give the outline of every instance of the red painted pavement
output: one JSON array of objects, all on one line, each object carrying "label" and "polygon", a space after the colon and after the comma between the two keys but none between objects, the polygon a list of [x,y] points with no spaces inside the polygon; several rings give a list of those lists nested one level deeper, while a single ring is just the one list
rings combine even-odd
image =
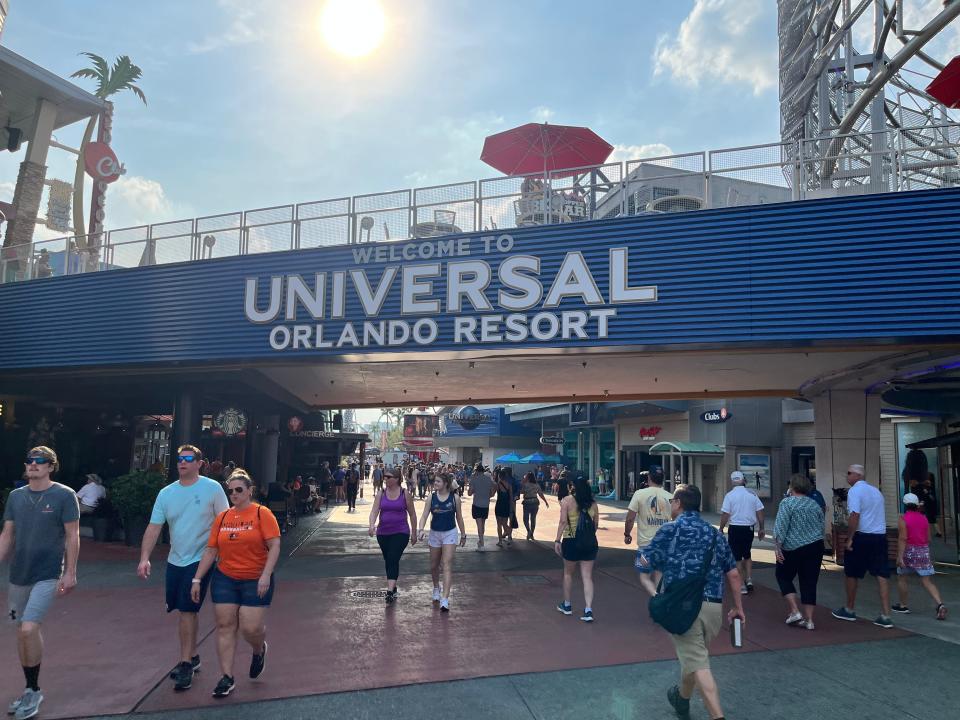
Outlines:
[{"label": "red painted pavement", "polygon": [[[240,642],[236,665],[237,689],[228,699],[216,701],[209,695],[219,676],[213,636],[207,637],[199,648],[205,664],[192,689],[178,695],[164,676],[177,659],[176,619],[163,613],[162,588],[137,586],[78,590],[71,596],[57,601],[45,624],[46,654],[41,679],[46,698],[42,712],[46,718],[183,708],[456,679],[673,659],[673,647],[667,634],[652,625],[646,614],[646,598],[637,587],[631,567],[597,570],[594,625],[588,625],[554,610],[560,598],[560,570],[528,573],[527,578],[546,578],[546,584],[513,584],[502,573],[475,573],[456,576],[450,615],[440,614],[429,601],[430,577],[400,577],[401,600],[388,608],[381,599],[352,599],[349,591],[382,588],[379,578],[360,578],[284,581],[281,574],[274,603],[268,614],[268,635],[271,645],[267,670],[257,682],[246,679],[250,648]],[[831,619],[827,610],[818,609],[818,631],[811,632],[783,626],[783,601],[771,590],[761,588],[745,600],[748,616],[745,648],[736,652],[722,633],[712,648],[716,654],[877,640],[906,635],[903,631],[882,630],[867,622],[847,623]],[[11,625],[6,628],[0,646],[6,649],[6,666],[0,684],[5,697],[14,697],[23,689]],[[96,550],[127,561],[136,551],[104,545]],[[209,602],[201,617],[202,636],[213,627]],[[574,609],[582,609],[582,592],[575,583]]]}]

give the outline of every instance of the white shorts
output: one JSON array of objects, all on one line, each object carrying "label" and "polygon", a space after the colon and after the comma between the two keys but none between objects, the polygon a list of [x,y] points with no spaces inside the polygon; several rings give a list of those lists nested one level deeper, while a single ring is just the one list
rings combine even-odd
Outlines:
[{"label": "white shorts", "polygon": [[430,530],[428,538],[428,545],[432,548],[439,548],[445,545],[457,545],[459,542],[459,535],[458,531],[455,527],[454,529],[447,531]]},{"label": "white shorts", "polygon": [[24,622],[41,623],[53,602],[56,595],[59,580],[55,579],[41,580],[31,585],[16,585],[11,583],[8,587],[8,599],[9,619],[18,624]]}]

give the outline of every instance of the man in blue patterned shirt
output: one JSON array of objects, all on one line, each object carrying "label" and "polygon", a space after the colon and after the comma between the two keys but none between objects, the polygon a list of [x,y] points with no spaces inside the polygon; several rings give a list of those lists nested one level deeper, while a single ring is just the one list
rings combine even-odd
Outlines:
[{"label": "man in blue patterned shirt", "polygon": [[[717,686],[710,669],[708,647],[721,630],[724,580],[730,589],[735,607],[728,613],[728,622],[738,617],[745,621],[740,592],[741,578],[727,540],[700,516],[701,493],[698,487],[682,484],[676,490],[671,502],[671,513],[674,520],[659,529],[648,547],[641,553],[640,562],[645,567],[662,572],[664,588],[683,578],[701,573],[707,553],[713,548],[713,557],[707,573],[703,603],[699,614],[692,627],[683,635],[671,635],[681,667],[681,683],[668,691],[668,699],[679,718],[689,718],[689,702],[695,688],[699,687],[705,706],[713,720],[723,720]],[[656,588],[649,574],[640,574],[640,582],[651,595],[656,595]]]}]

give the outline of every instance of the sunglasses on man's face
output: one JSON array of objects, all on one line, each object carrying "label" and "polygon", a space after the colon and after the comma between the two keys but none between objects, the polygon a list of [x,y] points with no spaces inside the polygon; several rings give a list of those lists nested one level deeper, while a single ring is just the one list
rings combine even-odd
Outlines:
[{"label": "sunglasses on man's face", "polygon": [[25,464],[28,465],[35,464],[39,465],[48,464],[52,461],[45,457],[27,457],[25,460]]},{"label": "sunglasses on man's face", "polygon": [[185,463],[195,462],[196,456],[192,454],[187,455],[178,455],[178,462],[187,462]]},{"label": "sunglasses on man's face", "polygon": [[231,494],[239,494],[243,492],[246,488],[243,486],[237,486],[239,487],[234,487],[228,489]]}]

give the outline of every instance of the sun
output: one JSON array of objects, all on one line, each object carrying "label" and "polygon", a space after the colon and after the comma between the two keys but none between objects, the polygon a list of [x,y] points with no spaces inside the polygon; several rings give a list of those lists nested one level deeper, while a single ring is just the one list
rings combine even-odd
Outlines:
[{"label": "sun", "polygon": [[320,17],[320,29],[328,46],[337,53],[350,58],[358,58],[368,55],[380,45],[385,31],[385,15],[379,0],[328,0]]}]

